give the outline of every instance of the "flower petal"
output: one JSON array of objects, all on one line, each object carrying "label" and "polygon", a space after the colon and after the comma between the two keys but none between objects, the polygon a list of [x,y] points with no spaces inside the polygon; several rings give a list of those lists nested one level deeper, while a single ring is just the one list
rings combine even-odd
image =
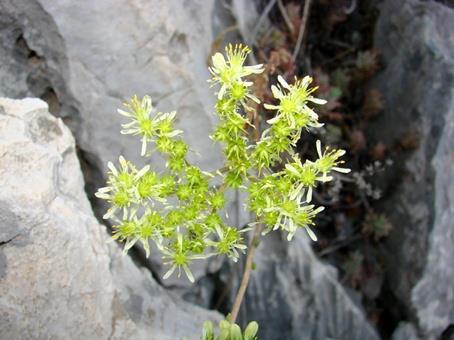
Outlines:
[{"label": "flower petal", "polygon": [[192,273],[189,268],[185,263],[183,266],[182,265],[184,272],[185,270],[186,275],[188,278],[190,282],[194,283],[195,280]]},{"label": "flower petal", "polygon": [[307,98],[307,100],[312,102],[316,104],[323,105],[327,103],[327,100],[319,98],[316,98],[311,96]]},{"label": "flower petal", "polygon": [[318,140],[316,142],[316,147],[319,158],[322,158],[323,157],[322,152],[321,146],[321,142],[322,141]]},{"label": "flower petal", "polygon": [[281,75],[278,75],[277,79],[280,84],[285,88],[289,90],[291,89],[290,85],[287,82]]},{"label": "flower petal", "polygon": [[351,171],[352,170],[347,168],[333,167],[332,169],[338,172],[343,173],[350,173]]},{"label": "flower petal", "polygon": [[279,122],[280,116],[277,116],[273,118],[268,120],[267,121],[268,124],[273,124],[277,122],[278,120]]},{"label": "flower petal", "polygon": [[164,274],[163,278],[164,280],[170,277],[173,273],[177,267],[175,264]]},{"label": "flower petal", "polygon": [[308,227],[305,228],[307,233],[311,239],[315,242],[317,241],[317,238],[314,232]]},{"label": "flower petal", "polygon": [[107,165],[108,167],[111,171],[114,176],[118,176],[118,172],[116,168],[115,167],[112,162],[109,161]]},{"label": "flower petal", "polygon": [[212,58],[212,63],[217,72],[219,72],[219,69],[221,69],[225,67],[226,66],[226,62],[224,56],[220,53],[218,52],[214,54]]},{"label": "flower petal", "polygon": [[284,96],[282,92],[281,92],[277,86],[273,85],[271,86],[271,90],[273,94],[273,95],[276,99],[280,99]]},{"label": "flower petal", "polygon": [[130,113],[126,111],[119,109],[117,109],[117,112],[122,115],[126,117],[131,117],[134,116]]},{"label": "flower petal", "polygon": [[264,106],[266,109],[271,110],[276,110],[280,108],[278,106],[265,103]]},{"label": "flower petal", "polygon": [[312,187],[309,187],[308,190],[306,199],[306,203],[310,203],[312,199],[312,195],[313,191]]},{"label": "flower petal", "polygon": [[146,152],[147,144],[147,138],[144,136],[142,139],[141,155],[141,156],[145,156]]},{"label": "flower petal", "polygon": [[143,167],[135,176],[136,179],[138,179],[144,175],[144,174],[150,170],[150,165],[147,165]]}]

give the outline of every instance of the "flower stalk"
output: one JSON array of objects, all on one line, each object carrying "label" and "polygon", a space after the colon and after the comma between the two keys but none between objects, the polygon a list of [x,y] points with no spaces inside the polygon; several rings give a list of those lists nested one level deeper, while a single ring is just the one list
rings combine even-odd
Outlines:
[{"label": "flower stalk", "polygon": [[258,245],[262,227],[260,223],[257,223],[254,227],[253,236],[249,244],[245,265],[243,274],[240,285],[231,310],[230,319],[231,323],[235,323],[243,300],[248,286],[253,266],[253,260],[256,249]]}]

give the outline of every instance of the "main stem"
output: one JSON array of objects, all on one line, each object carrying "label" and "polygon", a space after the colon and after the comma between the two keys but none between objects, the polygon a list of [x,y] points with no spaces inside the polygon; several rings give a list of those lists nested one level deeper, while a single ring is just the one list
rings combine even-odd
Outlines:
[{"label": "main stem", "polygon": [[[247,256],[244,270],[242,278],[232,309],[230,318],[230,322],[233,324],[236,320],[248,285],[252,269],[255,250],[258,244],[258,240],[260,236],[262,225],[257,220],[257,223],[254,227],[253,232],[253,236],[249,244]],[[260,127],[259,120],[257,120],[257,112],[255,109],[252,117],[249,117],[250,122],[254,127],[255,133],[253,137],[256,144],[260,139]],[[244,128],[246,134],[248,127],[246,124]],[[252,134],[248,137],[251,138]]]},{"label": "main stem", "polygon": [[248,250],[245,266],[240,286],[237,293],[232,309],[231,314],[231,320],[230,318],[231,323],[235,323],[239,312],[240,307],[242,302],[249,282],[250,276],[252,269],[254,253],[257,246],[259,237],[260,237],[261,225],[262,224],[258,223],[254,226],[253,236],[249,245]]}]

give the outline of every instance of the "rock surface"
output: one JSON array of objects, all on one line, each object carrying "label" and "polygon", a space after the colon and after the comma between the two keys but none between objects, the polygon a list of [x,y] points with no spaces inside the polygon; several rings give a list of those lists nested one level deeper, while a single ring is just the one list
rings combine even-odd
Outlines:
[{"label": "rock surface", "polygon": [[[185,131],[189,144],[200,153],[199,163],[206,168],[214,168],[220,160],[220,154],[211,150],[212,143],[205,132],[211,129],[216,117],[211,114],[215,98],[206,81],[209,76],[207,65],[212,39],[211,24],[214,1],[187,1],[182,5],[181,1],[143,0],[111,2],[103,1],[94,2],[86,0],[75,4],[71,1],[36,0],[30,1],[5,0],[0,3],[2,28],[6,38],[3,42],[3,59],[8,63],[2,69],[2,75],[8,75],[9,79],[2,79],[1,94],[20,98],[35,91],[30,81],[33,62],[47,64],[46,72],[53,73],[49,78],[60,76],[61,84],[47,78],[49,85],[59,92],[65,90],[75,99],[79,114],[64,112],[71,119],[77,119],[79,124],[76,128],[78,141],[83,149],[96,157],[100,167],[105,170],[107,161],[117,159],[120,152],[139,161],[139,143],[136,139],[120,137],[119,128],[123,118],[115,112],[123,101],[133,95],[150,94],[159,110],[169,111],[176,109],[179,113],[179,121]],[[24,55],[20,55],[21,48],[28,48]],[[61,93],[56,93],[59,100]]]},{"label": "rock surface", "polygon": [[219,315],[188,304],[171,295],[159,286],[148,273],[138,269],[129,257],[121,256],[121,251],[115,243],[106,244],[108,237],[104,226],[97,224],[83,188],[83,181],[72,135],[63,123],[49,114],[47,104],[37,99],[12,100],[0,98],[0,213],[0,320],[1,338],[8,339],[139,339],[174,340],[187,336],[197,340],[204,319],[218,320]]},{"label": "rock surface", "polygon": [[393,333],[391,339],[392,340],[418,340],[420,339],[417,334],[417,332],[415,328],[411,323],[405,322],[401,322]]},{"label": "rock surface", "polygon": [[[117,161],[120,154],[140,165],[149,161],[158,169],[163,169],[163,161],[157,154],[149,159],[140,158],[140,141],[134,137],[120,135],[120,125],[125,120],[115,110],[132,95],[150,95],[158,110],[167,111],[177,110],[177,124],[185,133],[184,138],[195,152],[188,157],[207,171],[221,167],[221,154],[218,146],[208,138],[208,133],[213,130],[216,118],[212,113],[215,97],[206,81],[209,77],[207,62],[214,36],[213,32],[216,18],[213,14],[215,1],[146,0],[94,1],[14,0],[1,0],[0,5],[0,96],[19,98],[26,96],[40,97],[48,102],[52,113],[63,118],[76,137],[79,152],[82,157],[88,192],[92,194],[103,184],[107,161]],[[150,261],[155,273],[162,274],[160,263],[155,257]],[[235,203],[230,214],[233,218],[242,214]],[[195,270],[195,277],[205,275],[205,266]],[[102,207],[94,206],[100,217]],[[170,283],[180,286],[183,281]]]},{"label": "rock surface", "polygon": [[454,10],[439,3],[408,0],[398,2],[390,0],[383,2],[375,36],[376,46],[381,52],[386,66],[375,83],[386,99],[385,112],[371,128],[371,134],[375,134],[375,139],[397,144],[404,137],[414,139],[418,144],[414,150],[406,150],[396,161],[398,177],[393,180],[383,207],[395,227],[388,240],[387,249],[388,258],[386,263],[389,281],[393,292],[405,307],[410,318],[417,319],[420,328],[427,337],[438,337],[449,325],[454,323],[454,269],[452,263],[454,256],[454,157],[454,117],[453,113],[454,91]]},{"label": "rock surface", "polygon": [[[379,339],[378,335],[372,326],[367,321],[361,308],[354,303],[337,280],[337,272],[333,267],[321,263],[314,254],[310,246],[308,238],[300,231],[290,243],[277,232],[271,233],[263,237],[257,250],[255,257],[256,268],[252,273],[244,303],[239,316],[243,323],[252,318],[261,325],[260,336],[264,339],[284,339],[288,340],[315,339],[337,339],[360,340]],[[227,286],[230,279],[234,282],[232,286],[232,292],[236,292],[240,275],[239,267],[225,271],[224,276]]]},{"label": "rock surface", "polygon": [[454,323],[454,268],[453,264],[454,254],[454,151],[454,88],[451,83],[451,91],[449,107],[445,117],[445,125],[438,141],[438,145],[432,161],[432,165],[436,172],[434,182],[434,215],[429,238],[427,261],[421,278],[413,289],[411,295],[412,304],[415,308],[420,325],[427,334],[437,336]]}]

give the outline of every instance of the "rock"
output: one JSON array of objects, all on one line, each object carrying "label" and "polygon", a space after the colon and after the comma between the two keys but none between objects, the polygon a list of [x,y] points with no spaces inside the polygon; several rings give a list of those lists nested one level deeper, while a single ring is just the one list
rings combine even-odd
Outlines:
[{"label": "rock", "polygon": [[[454,323],[454,270],[452,264],[454,253],[454,180],[452,176],[454,165],[453,105],[454,101],[454,42],[452,33],[454,29],[454,10],[439,3],[408,0],[398,2],[389,0],[383,3],[375,35],[376,47],[381,51],[386,67],[372,84],[379,89],[387,100],[383,113],[371,127],[371,135],[375,141],[386,141],[390,144],[400,144],[404,149],[395,160],[396,167],[395,176],[381,207],[395,227],[386,244],[388,281],[394,294],[406,308],[409,319],[418,319],[420,328],[427,337],[438,337],[449,325]],[[411,136],[417,142],[414,150],[406,150],[402,139]]]},{"label": "rock", "polygon": [[439,137],[436,151],[432,159],[432,165],[435,170],[433,202],[434,209],[433,216],[433,224],[429,227],[430,233],[428,243],[427,261],[421,278],[411,292],[411,298],[412,304],[415,308],[420,325],[429,335],[438,335],[454,323],[454,269],[452,260],[454,256],[454,161],[454,91],[451,85],[450,103],[445,105],[450,109],[446,112],[444,129]]},{"label": "rock", "polygon": [[[99,166],[105,170],[107,161],[117,159],[120,152],[140,162],[145,162],[139,156],[140,146],[137,138],[120,138],[119,127],[123,119],[115,112],[124,100],[135,94],[139,95],[150,94],[159,110],[169,111],[176,109],[179,113],[179,123],[185,131],[189,144],[201,154],[192,156],[205,168],[213,168],[219,164],[220,156],[212,146],[206,132],[212,129],[216,117],[211,113],[215,98],[206,81],[210,77],[206,65],[212,39],[210,27],[214,2],[196,1],[188,2],[182,9],[180,1],[123,1],[112,5],[111,1],[79,2],[75,5],[70,2],[57,2],[49,0],[19,1],[6,0],[1,3],[2,21],[9,26],[3,30],[9,33],[4,43],[5,50],[11,50],[3,59],[16,67],[7,65],[2,72],[13,78],[6,84],[2,84],[2,92],[17,96],[22,96],[31,92],[30,85],[23,80],[29,75],[22,64],[31,62],[18,58],[18,40],[27,45],[26,57],[37,55],[41,62],[54,66],[68,89],[77,102],[80,124],[76,132],[81,147],[98,158]],[[48,53],[47,49],[53,42],[53,36],[58,41]],[[19,83],[21,90],[13,90]],[[14,79],[14,70],[18,73]]]},{"label": "rock", "polygon": [[37,99],[12,100],[0,98],[0,213],[0,328],[4,339],[68,339],[181,339],[184,335],[197,340],[204,319],[218,320],[220,315],[189,304],[170,294],[158,285],[148,272],[138,269],[129,256],[122,256],[120,248],[114,243],[107,244],[108,237],[105,227],[99,224],[93,215],[83,187],[83,178],[75,151],[74,139],[64,123],[49,114],[47,104]]},{"label": "rock", "polygon": [[[159,170],[164,168],[163,159],[156,154],[149,159],[140,157],[140,142],[138,138],[120,135],[120,124],[126,121],[116,111],[126,99],[135,94],[140,96],[149,94],[158,110],[168,111],[177,110],[177,126],[185,131],[184,138],[195,152],[190,154],[189,159],[206,170],[220,168],[222,160],[219,145],[214,144],[208,137],[216,122],[216,116],[212,113],[215,97],[207,82],[209,75],[207,64],[213,38],[212,27],[216,19],[213,15],[214,1],[199,0],[186,2],[157,0],[111,1],[80,1],[76,4],[70,1],[36,0],[1,0],[0,5],[0,33],[4,38],[0,44],[0,95],[16,98],[27,96],[37,96],[46,100],[54,110],[54,114],[63,118],[75,135],[80,155],[83,161],[89,195],[93,194],[104,182],[107,162],[117,160],[120,154],[140,165],[148,161]],[[162,274],[159,258],[149,261],[158,275]],[[203,265],[194,271],[196,278],[203,276],[206,269]],[[95,200],[95,206],[98,216],[102,215],[103,205]],[[185,281],[170,283],[186,286]]]},{"label": "rock", "polygon": [[407,322],[401,322],[393,333],[391,339],[394,340],[418,340],[420,339],[417,334],[416,330],[412,324]]},{"label": "rock", "polygon": [[[321,263],[314,254],[308,240],[301,230],[290,243],[276,231],[261,238],[255,257],[256,268],[252,273],[248,289],[239,316],[242,322],[256,320],[260,326],[260,337],[264,339],[284,339],[288,340],[315,339],[380,339],[374,328],[368,322],[361,308],[354,303],[337,280],[337,272],[333,267]],[[232,293],[236,293],[241,274],[237,265],[223,274],[227,286],[229,278],[233,275]]]},{"label": "rock", "polygon": [[0,44],[0,96],[19,98],[30,96],[39,97],[47,101],[50,106],[50,112],[55,115],[60,116],[76,131],[80,120],[77,101],[67,86],[68,68],[68,62],[65,52],[65,44],[52,18],[37,1],[28,1],[20,0],[16,1],[2,0],[0,4],[0,33],[2,38]]}]

